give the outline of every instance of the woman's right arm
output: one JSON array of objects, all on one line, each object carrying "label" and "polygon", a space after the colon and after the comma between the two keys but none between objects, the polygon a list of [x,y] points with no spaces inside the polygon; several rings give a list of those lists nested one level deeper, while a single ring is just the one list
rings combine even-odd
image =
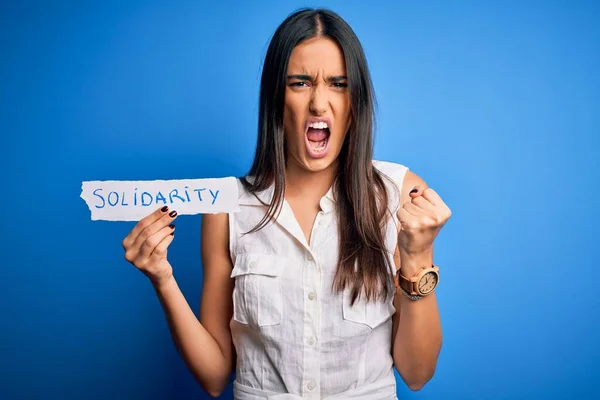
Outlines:
[{"label": "woman's right arm", "polygon": [[[235,365],[235,356],[229,326],[232,313],[232,301],[233,281],[230,277],[232,266],[228,248],[229,239],[227,214],[205,214],[202,218],[201,247],[204,276],[199,320],[193,312],[172,274],[162,275],[161,279],[155,279],[146,271],[142,271],[150,277],[165,314],[172,337],[179,353],[195,378],[210,396],[216,397],[220,395],[227,385]],[[151,225],[157,225],[150,232],[149,237],[156,236],[169,222],[160,218]]]}]

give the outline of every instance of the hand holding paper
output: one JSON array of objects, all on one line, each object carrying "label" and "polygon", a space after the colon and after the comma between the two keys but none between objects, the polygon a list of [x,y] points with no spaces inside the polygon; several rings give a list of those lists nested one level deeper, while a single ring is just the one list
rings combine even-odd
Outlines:
[{"label": "hand holding paper", "polygon": [[167,205],[139,221],[123,241],[122,244],[125,251],[125,259],[131,263],[148,277],[155,286],[160,286],[167,282],[173,275],[173,269],[167,259],[167,250],[174,238],[174,233],[175,227],[173,223],[178,213],[174,210],[170,211]]},{"label": "hand holding paper", "polygon": [[236,178],[227,178],[171,180],[139,181],[83,181],[80,198],[84,199],[91,213],[91,220],[122,221],[139,221],[122,242],[126,260],[132,264],[150,278],[154,285],[163,285],[173,276],[172,267],[167,259],[167,250],[174,238],[175,227],[172,223],[178,215],[186,214],[239,212],[238,193]]}]

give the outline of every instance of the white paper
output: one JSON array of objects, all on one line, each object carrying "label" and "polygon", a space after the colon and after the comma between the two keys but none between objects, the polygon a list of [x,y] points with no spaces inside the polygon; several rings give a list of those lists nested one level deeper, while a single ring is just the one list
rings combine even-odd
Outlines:
[{"label": "white paper", "polygon": [[80,197],[84,199],[91,213],[91,220],[120,221],[138,221],[165,205],[169,206],[169,210],[176,210],[179,215],[188,215],[212,213],[227,213],[239,211],[237,179],[231,177],[225,178],[193,179],[138,181],[82,181],[82,189]]}]

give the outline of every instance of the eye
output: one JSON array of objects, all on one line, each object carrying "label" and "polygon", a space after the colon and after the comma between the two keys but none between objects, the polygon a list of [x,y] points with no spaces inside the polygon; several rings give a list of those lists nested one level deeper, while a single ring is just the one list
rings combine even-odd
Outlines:
[{"label": "eye", "polygon": [[298,82],[294,82],[290,84],[290,86],[295,87],[308,87],[308,82],[302,81]]},{"label": "eye", "polygon": [[332,84],[333,88],[337,90],[341,91],[345,90],[348,86],[348,85],[349,84],[340,82],[336,82]]}]

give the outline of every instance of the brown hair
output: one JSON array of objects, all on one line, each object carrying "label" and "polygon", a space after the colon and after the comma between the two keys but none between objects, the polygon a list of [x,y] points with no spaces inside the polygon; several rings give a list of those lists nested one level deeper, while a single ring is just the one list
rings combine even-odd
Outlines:
[{"label": "brown hair", "polygon": [[346,63],[351,106],[352,122],[339,156],[338,175],[334,185],[340,236],[338,265],[333,287],[338,292],[352,286],[352,304],[360,296],[363,288],[367,299],[386,298],[393,292],[388,255],[384,242],[383,225],[388,200],[382,176],[372,165],[375,98],[365,55],[360,42],[348,24],[336,14],[328,10],[303,9],[289,16],[277,29],[267,51],[261,78],[257,149],[249,175],[255,178],[252,183],[242,177],[242,182],[249,192],[254,193],[262,191],[274,184],[273,199],[265,216],[249,233],[259,230],[279,213],[284,198],[286,158],[283,125],[283,112],[288,61],[295,46],[308,39],[318,36],[329,37],[336,41],[343,50]]}]

